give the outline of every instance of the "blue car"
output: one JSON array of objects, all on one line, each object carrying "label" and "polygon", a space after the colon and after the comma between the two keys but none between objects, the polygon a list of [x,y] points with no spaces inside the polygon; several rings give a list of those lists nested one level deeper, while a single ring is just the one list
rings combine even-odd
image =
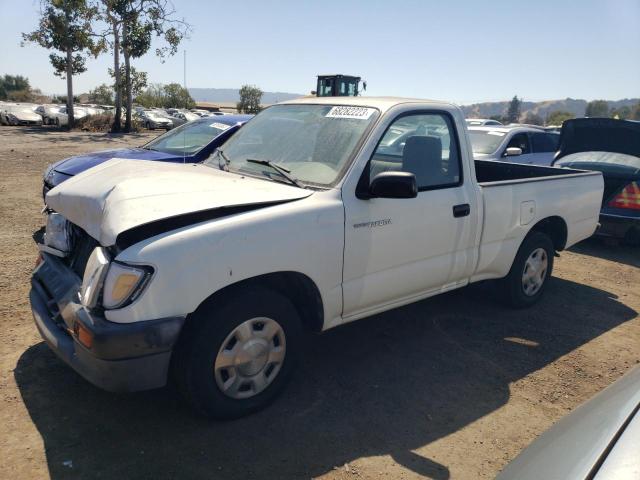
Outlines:
[{"label": "blue car", "polygon": [[141,147],[101,151],[87,154],[70,157],[50,165],[45,172],[43,182],[43,198],[49,190],[75,175],[113,158],[121,158],[143,160],[164,161],[178,163],[198,163],[204,161],[214,150],[220,146],[236,131],[253,116],[251,115],[223,115],[211,117],[205,117],[182,125],[158,137]]}]

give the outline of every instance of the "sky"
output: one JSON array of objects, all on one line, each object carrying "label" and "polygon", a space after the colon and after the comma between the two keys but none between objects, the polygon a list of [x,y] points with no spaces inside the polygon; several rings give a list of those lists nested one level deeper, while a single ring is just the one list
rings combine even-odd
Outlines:
[{"label": "sky", "polygon": [[[315,75],[322,73],[357,74],[368,82],[367,95],[387,95],[439,99],[463,104],[510,99],[514,94],[528,101],[565,98],[616,99],[640,96],[640,0],[546,0],[524,1],[502,0],[482,1],[460,0],[329,0],[317,1],[295,0],[172,0],[178,15],[194,27],[190,37],[181,45],[179,54],[162,63],[152,52],[134,62],[135,68],[148,72],[151,83],[183,82],[183,51],[187,51],[187,87],[216,88],[238,88],[244,84],[255,84],[265,91],[306,93],[315,88]],[[20,46],[21,34],[37,28],[39,0],[0,0],[0,28],[2,43],[0,50],[0,74],[26,75],[32,85],[46,93],[66,93],[65,81],[53,75],[46,50],[36,45]],[[110,81],[107,70],[113,63],[110,54],[88,62],[88,71],[74,78],[74,91],[78,94]]]}]

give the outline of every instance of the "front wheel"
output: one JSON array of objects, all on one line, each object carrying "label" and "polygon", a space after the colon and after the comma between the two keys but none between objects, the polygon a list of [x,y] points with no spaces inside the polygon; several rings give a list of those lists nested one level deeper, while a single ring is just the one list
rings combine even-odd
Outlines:
[{"label": "front wheel", "polygon": [[180,392],[194,410],[210,418],[237,418],[264,408],[283,390],[297,362],[301,331],[299,318],[296,310],[289,300],[277,292],[259,287],[253,287],[246,290],[238,290],[224,298],[215,298],[201,306],[188,320],[187,329],[177,348],[173,371]]},{"label": "front wheel", "polygon": [[555,251],[553,243],[549,237],[541,232],[530,232],[520,246],[509,273],[501,282],[501,295],[508,304],[515,308],[523,308],[535,304],[542,296],[552,272]]}]

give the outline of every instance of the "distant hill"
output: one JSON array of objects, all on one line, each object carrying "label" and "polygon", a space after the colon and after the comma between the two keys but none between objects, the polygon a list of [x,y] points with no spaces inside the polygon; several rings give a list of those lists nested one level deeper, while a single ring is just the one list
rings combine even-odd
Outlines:
[{"label": "distant hill", "polygon": [[[581,99],[577,99],[567,98],[563,100],[553,100],[538,102],[522,102],[521,111],[523,118],[529,112],[536,114],[543,118],[553,111],[567,111],[578,117],[584,116],[588,101]],[[488,102],[469,105],[461,107],[468,118],[488,118],[492,116],[506,114],[510,101],[503,101],[501,102]],[[609,108],[619,108],[623,106],[633,106],[640,102],[640,98],[634,98],[614,101],[607,101]]]},{"label": "distant hill", "polygon": [[[195,101],[218,103],[234,103],[239,101],[239,89],[211,88],[189,88],[188,90]],[[261,103],[264,104],[271,104],[293,99],[302,96],[303,94],[288,93],[282,92],[264,92]]]},{"label": "distant hill", "polygon": [[[544,119],[550,113],[554,111],[567,111],[578,117],[584,116],[585,110],[588,102],[583,99],[566,98],[562,100],[552,100],[537,102],[523,102],[521,108],[522,117],[531,112],[540,116]],[[239,90],[230,88],[189,88],[189,92],[195,101],[208,102],[231,105],[239,101]],[[469,118],[489,118],[493,116],[506,114],[510,102],[505,100],[500,102],[485,102],[462,106],[465,116]],[[272,104],[298,98],[305,94],[281,92],[264,92],[261,103],[265,105]],[[640,98],[634,98],[614,101],[607,101],[610,108],[619,108],[623,106],[631,107],[640,102]]]}]

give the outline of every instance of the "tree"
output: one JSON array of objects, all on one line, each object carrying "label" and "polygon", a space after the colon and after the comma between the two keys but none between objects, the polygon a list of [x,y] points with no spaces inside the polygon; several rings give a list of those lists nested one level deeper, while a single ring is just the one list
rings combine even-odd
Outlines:
[{"label": "tree", "polygon": [[626,105],[619,108],[610,110],[610,114],[611,118],[622,119],[627,119],[631,118],[632,112],[632,107]]},{"label": "tree", "polygon": [[164,87],[160,84],[152,84],[142,92],[136,96],[135,101],[142,106],[146,108],[160,108],[164,107],[165,99]]},{"label": "tree", "polygon": [[52,52],[49,57],[54,70],[54,74],[67,79],[67,107],[69,127],[73,127],[74,120],[73,103],[73,89],[72,76],[86,71],[85,60],[88,53],[97,55],[98,48],[91,35],[91,24],[97,12],[95,8],[87,4],[86,0],[41,0],[41,14],[38,27],[35,31],[22,34],[23,42],[33,42],[47,49],[62,52],[63,56]]},{"label": "tree", "polygon": [[111,26],[113,37],[112,48],[114,52],[114,71],[117,77],[120,76],[119,55],[120,50],[124,58],[124,82],[116,77],[116,93],[124,90],[126,109],[125,131],[131,131],[131,115],[134,92],[133,85],[131,59],[140,57],[147,53],[151,46],[152,37],[160,38],[164,42],[163,46],[156,48],[155,53],[161,58],[175,54],[180,43],[190,30],[190,26],[185,21],[174,18],[175,12],[171,3],[166,0],[102,0],[102,5],[107,19]]},{"label": "tree", "polygon": [[[130,74],[131,78],[131,82],[132,94],[134,98],[143,93],[148,85],[148,76],[146,72],[140,71],[133,67],[132,66]],[[116,89],[115,77],[116,77],[115,73],[113,69],[109,68],[108,71],[110,76],[114,78],[114,82],[113,89]],[[125,78],[125,67],[121,66],[120,78]]]},{"label": "tree", "polygon": [[585,116],[590,118],[603,117],[609,117],[609,108],[608,103],[604,100],[595,100],[588,103],[585,112]]},{"label": "tree", "polygon": [[521,110],[521,105],[522,101],[515,94],[509,105],[507,113],[507,118],[509,123],[518,123],[520,118]]},{"label": "tree", "polygon": [[261,110],[260,103],[263,93],[261,89],[253,85],[244,85],[239,89],[240,100],[237,104],[237,109],[239,113],[257,114]]},{"label": "tree", "polygon": [[640,102],[634,106],[632,110],[632,112],[630,116],[630,119],[635,120],[639,120],[640,122]]},{"label": "tree", "polygon": [[152,85],[143,92],[136,96],[136,102],[146,108],[191,108],[195,107],[195,102],[186,89],[177,83],[174,83],[163,86],[159,84]]},{"label": "tree", "polygon": [[31,91],[29,80],[25,77],[18,75],[14,76],[10,75],[5,75],[2,77],[0,77],[0,100],[4,100],[8,99],[11,92],[24,91]]},{"label": "tree", "polygon": [[[57,104],[67,104],[67,96],[61,95],[54,95],[52,98],[52,103]],[[80,101],[78,96],[74,96],[73,98],[73,102],[75,103],[79,103],[79,101]]]},{"label": "tree", "polygon": [[168,108],[185,108],[189,109],[195,107],[195,102],[189,93],[184,87],[177,83],[172,83],[164,86],[164,94],[165,98],[163,107]]},{"label": "tree", "polygon": [[112,105],[113,101],[113,90],[109,85],[103,84],[97,87],[93,90],[89,90],[89,102],[97,104],[108,105]]},{"label": "tree", "polygon": [[524,123],[527,124],[534,125],[538,125],[543,126],[544,122],[543,118],[539,115],[533,112],[527,112],[525,116]]},{"label": "tree", "polygon": [[557,110],[552,112],[548,114],[546,121],[546,125],[561,125],[566,120],[575,118],[575,114],[574,116],[571,112]]}]

